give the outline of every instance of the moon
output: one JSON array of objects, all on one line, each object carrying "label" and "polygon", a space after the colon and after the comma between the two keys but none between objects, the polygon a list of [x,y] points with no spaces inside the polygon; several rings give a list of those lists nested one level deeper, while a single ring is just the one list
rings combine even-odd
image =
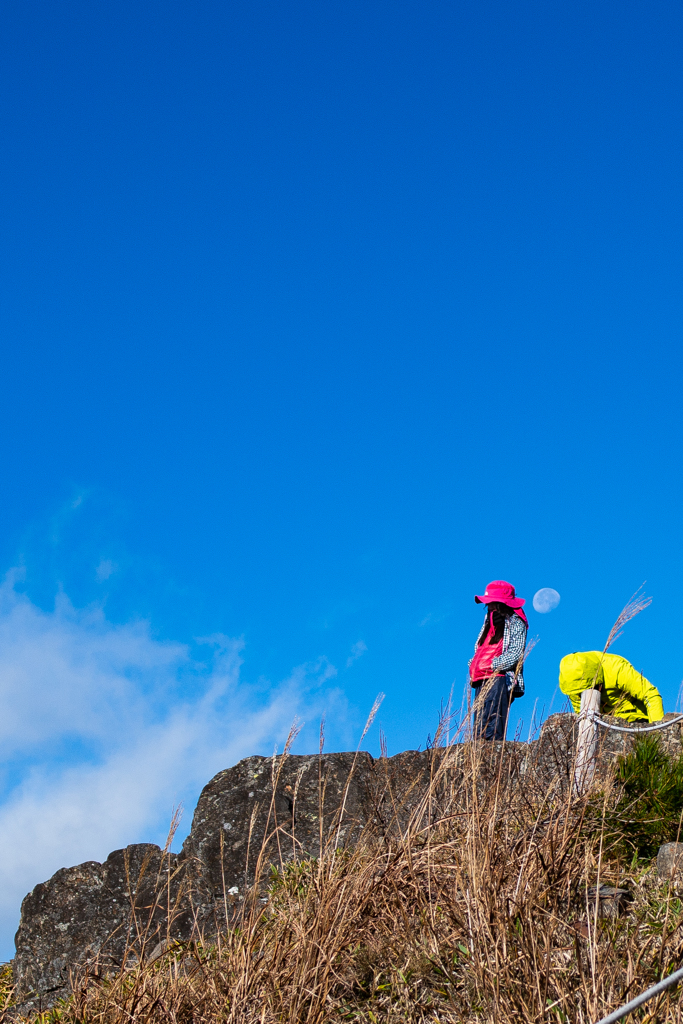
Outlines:
[{"label": "moon", "polygon": [[560,601],[560,594],[555,590],[551,588],[542,588],[536,592],[533,598],[533,606],[536,611],[540,613],[548,613],[557,607]]}]

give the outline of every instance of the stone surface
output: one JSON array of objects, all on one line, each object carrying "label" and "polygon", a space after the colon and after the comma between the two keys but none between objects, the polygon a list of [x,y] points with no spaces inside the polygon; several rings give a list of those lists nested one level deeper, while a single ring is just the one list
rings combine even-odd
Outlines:
[{"label": "stone surface", "polygon": [[[241,893],[254,882],[257,866],[291,856],[318,856],[320,849],[320,835],[328,836],[344,801],[344,817],[338,829],[341,845],[352,837],[367,818],[369,806],[369,780],[372,775],[373,760],[368,753],[341,753],[322,756],[289,756],[285,760],[252,756],[214,777],[201,793],[193,819],[191,831],[183,846],[185,856],[195,858],[202,874],[216,895],[222,899],[223,892],[236,888]],[[319,812],[320,802],[323,807],[322,823]]]},{"label": "stone surface", "polygon": [[[200,794],[190,833],[183,846],[183,855],[193,861],[218,900],[222,900],[224,891],[244,892],[271,863],[277,864],[295,857],[317,857],[324,848],[342,847],[356,840],[361,830],[369,826],[379,833],[402,826],[418,811],[428,787],[433,764],[439,758],[440,751],[407,751],[386,759],[374,760],[367,752],[326,754],[322,756],[289,756],[284,762],[262,757],[251,757],[216,775]],[[440,807],[438,814],[446,813],[445,807]]]},{"label": "stone surface", "polygon": [[675,879],[680,879],[683,874],[683,843],[679,842],[671,842],[660,846],[657,857],[657,873],[660,878],[667,881]]},{"label": "stone surface", "polygon": [[[453,811],[453,780],[462,774],[462,752],[451,748],[446,771],[442,762],[443,750],[403,752],[391,758],[375,760],[366,752],[280,758],[251,757],[213,777],[201,793],[181,854],[164,856],[156,846],[142,844],[112,853],[104,864],[91,862],[58,871],[50,880],[37,886],[24,900],[16,939],[15,978],[25,1008],[46,1007],[68,992],[70,970],[86,965],[97,973],[112,969],[131,956],[147,956],[161,941],[214,935],[236,908],[247,886],[268,884],[271,864],[279,865],[294,857],[318,856],[322,847],[342,847],[355,841],[363,828],[370,828],[378,835],[404,828],[411,817],[442,818]],[[483,792],[494,780],[501,755],[517,770],[525,757],[526,744],[487,744],[478,773],[478,784]],[[423,800],[435,773],[434,797],[427,808]],[[178,904],[173,921],[166,921],[164,906]]]},{"label": "stone surface", "polygon": [[[247,886],[267,886],[271,864],[280,865],[293,857],[318,856],[322,848],[353,844],[364,827],[381,836],[404,829],[411,817],[420,825],[447,817],[461,809],[459,782],[472,767],[472,747],[461,745],[444,750],[410,751],[376,761],[366,752],[268,758],[253,756],[216,775],[202,791],[182,853],[163,855],[157,846],[142,844],[116,851],[102,864],[91,862],[58,871],[50,880],[39,885],[24,899],[16,941],[15,978],[26,1009],[46,1007],[68,992],[70,971],[86,964],[97,973],[113,969],[130,957],[147,957],[169,940],[213,935],[237,909]],[[484,744],[477,755],[476,778],[479,795],[493,792],[502,778],[566,792],[572,781],[577,719],[572,713],[549,716],[538,739],[528,744],[515,742]],[[598,760],[602,771],[634,744],[633,734],[607,732],[600,737]],[[677,724],[659,736],[671,753],[681,752],[681,727]],[[176,906],[170,921],[165,907]],[[431,800],[424,798],[433,780]]]},{"label": "stone surface", "polygon": [[[15,980],[22,998],[31,996],[45,1003],[51,1002],[69,986],[69,970],[88,961],[99,973],[118,966],[131,957],[140,957],[168,937],[183,937],[191,931],[195,916],[206,921],[212,910],[212,901],[200,877],[189,878],[188,865],[172,854],[164,856],[157,845],[137,844],[112,853],[103,864],[91,862],[60,870],[47,882],[37,885],[22,903],[20,925],[15,939],[17,952],[14,963]],[[170,904],[176,908],[170,921],[166,909]]]},{"label": "stone surface", "polygon": [[598,917],[604,919],[615,920],[624,914],[633,897],[629,890],[601,884],[597,887],[589,887],[587,893],[588,907],[593,910],[597,899],[598,907]]}]

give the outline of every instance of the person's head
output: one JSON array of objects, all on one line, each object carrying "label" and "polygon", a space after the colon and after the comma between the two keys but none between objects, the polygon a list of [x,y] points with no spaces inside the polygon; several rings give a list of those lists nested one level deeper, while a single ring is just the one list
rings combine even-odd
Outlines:
[{"label": "person's head", "polygon": [[490,605],[494,603],[507,609],[511,612],[522,608],[525,603],[525,599],[517,598],[515,592],[514,586],[506,581],[498,580],[494,580],[488,584],[483,595],[475,595],[475,603],[481,603]]},{"label": "person's head", "polygon": [[492,601],[488,603],[488,609],[491,611],[496,611],[508,617],[514,614],[514,609],[505,603],[498,601]]},{"label": "person's head", "polygon": [[599,688],[604,680],[604,676],[599,655],[594,652],[574,652],[562,658],[560,664],[559,682],[561,691],[565,693],[577,693],[592,687]]}]

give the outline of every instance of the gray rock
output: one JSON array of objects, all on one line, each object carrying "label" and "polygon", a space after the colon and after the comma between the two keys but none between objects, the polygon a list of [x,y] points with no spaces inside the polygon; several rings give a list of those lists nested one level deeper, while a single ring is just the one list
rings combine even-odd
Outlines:
[{"label": "gray rock", "polygon": [[671,842],[663,845],[659,848],[657,859],[657,873],[660,878],[668,881],[676,878],[680,878],[683,873],[683,843],[679,842]]},{"label": "gray rock", "polygon": [[[237,889],[240,894],[254,882],[257,871],[281,859],[319,855],[321,834],[328,838],[344,802],[344,816],[338,827],[339,843],[344,844],[354,837],[367,819],[369,804],[369,782],[373,774],[373,759],[365,752],[358,755],[348,753],[280,758],[249,757],[230,769],[220,772],[202,791],[194,814],[191,831],[183,846],[185,856],[196,859],[200,871],[217,897],[222,900],[224,891]],[[318,812],[322,796],[323,822]]]},{"label": "gray rock", "polygon": [[320,756],[289,756],[286,760],[252,756],[214,777],[200,795],[189,836],[183,846],[183,855],[193,862],[219,902],[226,891],[241,894],[257,880],[267,884],[270,865],[307,857],[319,857],[321,850],[352,845],[364,828],[370,827],[379,835],[403,826],[418,810],[428,788],[433,762],[441,756],[441,751],[408,751],[386,759],[375,760],[367,753],[337,753]]},{"label": "gray rock", "polygon": [[[90,862],[58,871],[48,882],[37,885],[22,903],[20,924],[15,940],[17,952],[14,962],[14,973],[20,999],[31,999],[36,1008],[51,1004],[69,989],[71,969],[87,964],[94,973],[104,973],[148,952],[163,939],[184,937],[191,931],[194,914],[205,920],[213,907],[199,878],[189,878],[188,865],[172,854],[164,855],[157,845],[137,844],[112,853],[103,864]],[[166,908],[169,904],[176,907],[172,918],[168,919]]]},{"label": "gray rock", "polygon": [[594,886],[588,888],[587,895],[589,908],[594,908],[597,899],[598,909],[598,917],[603,919],[616,920],[619,916],[623,915],[633,898],[629,890],[602,884],[598,887]]},{"label": "gray rock", "polygon": [[[268,883],[271,864],[280,864],[295,856],[319,856],[320,842],[342,846],[354,841],[363,827],[371,820],[380,830],[389,819],[390,787],[408,810],[425,790],[430,755],[408,752],[390,760],[379,773],[371,756],[363,752],[277,758],[252,757],[217,775],[202,791],[182,853],[163,855],[157,846],[142,844],[112,853],[104,864],[91,862],[58,871],[50,880],[35,887],[22,903],[20,926],[16,936],[15,979],[23,1010],[48,1007],[70,990],[70,971],[86,967],[95,974],[113,970],[132,958],[155,957],[168,941],[212,936],[238,908],[246,886]],[[173,919],[168,921],[165,907],[174,906]]]},{"label": "gray rock", "polygon": [[[92,862],[59,871],[48,881],[39,885],[23,900],[20,925],[16,937],[15,979],[24,1010],[49,1006],[70,990],[70,971],[85,967],[96,974],[115,969],[132,957],[155,957],[168,941],[214,936],[236,914],[247,887],[268,885],[271,865],[281,865],[294,857],[318,857],[322,849],[344,847],[354,842],[365,827],[381,836],[404,827],[410,817],[427,814],[424,798],[444,751],[408,752],[376,761],[366,752],[280,758],[250,757],[214,777],[202,791],[193,818],[192,827],[180,854],[163,856],[158,847],[142,844],[112,853],[104,864]],[[452,777],[462,772],[456,759],[437,786],[428,814],[439,817],[451,811]],[[484,789],[494,776],[499,755],[525,745],[490,744],[484,752],[479,780]],[[172,922],[167,920],[164,907],[177,904]]]}]

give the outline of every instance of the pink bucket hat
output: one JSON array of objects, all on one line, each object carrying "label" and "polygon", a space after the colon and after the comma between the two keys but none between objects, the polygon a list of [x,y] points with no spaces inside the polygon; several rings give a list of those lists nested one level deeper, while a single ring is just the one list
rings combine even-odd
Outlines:
[{"label": "pink bucket hat", "polygon": [[475,602],[487,604],[494,601],[503,603],[512,608],[520,610],[525,603],[525,599],[515,597],[515,588],[510,583],[500,580],[496,580],[489,583],[483,595],[475,595]]}]

